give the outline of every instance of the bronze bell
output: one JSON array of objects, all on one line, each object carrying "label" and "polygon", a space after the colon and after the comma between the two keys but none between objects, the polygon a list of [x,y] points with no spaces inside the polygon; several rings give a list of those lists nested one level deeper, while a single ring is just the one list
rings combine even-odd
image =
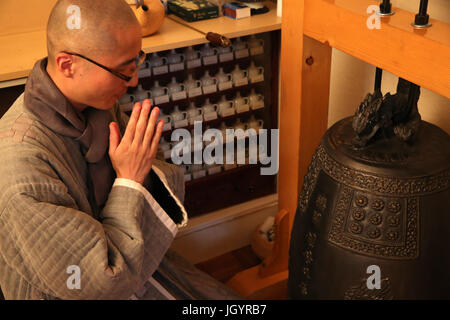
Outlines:
[{"label": "bronze bell", "polygon": [[314,155],[304,182],[291,235],[289,266],[288,297],[295,299],[450,299],[450,136],[438,127],[421,120],[417,108],[419,87],[400,78],[396,94],[382,96],[379,89],[368,95],[354,116],[339,121],[327,131]]}]

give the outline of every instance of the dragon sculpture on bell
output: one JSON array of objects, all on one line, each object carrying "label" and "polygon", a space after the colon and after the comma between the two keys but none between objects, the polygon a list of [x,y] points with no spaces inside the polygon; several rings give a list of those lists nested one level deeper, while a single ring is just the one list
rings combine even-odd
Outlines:
[{"label": "dragon sculpture on bell", "polygon": [[363,148],[374,139],[381,137],[389,138],[395,135],[404,141],[410,140],[419,129],[421,119],[417,105],[419,99],[420,91],[419,87],[410,82],[400,78],[397,87],[397,93],[393,95],[387,93],[384,98],[380,90],[376,90],[373,94],[369,93],[358,108],[352,122],[352,126],[356,134],[354,141],[355,148]]}]

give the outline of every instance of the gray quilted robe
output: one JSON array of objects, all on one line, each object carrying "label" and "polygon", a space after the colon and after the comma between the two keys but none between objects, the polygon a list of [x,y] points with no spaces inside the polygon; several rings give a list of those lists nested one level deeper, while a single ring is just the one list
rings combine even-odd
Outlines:
[{"label": "gray quilted robe", "polygon": [[[116,179],[104,207],[98,215],[94,214],[89,188],[86,183],[87,166],[76,141],[55,133],[33,117],[24,106],[22,94],[0,121],[0,286],[6,299],[240,299],[234,292],[197,269],[169,249],[179,227],[187,222],[187,214],[182,204],[184,196],[184,185],[183,176],[177,167],[156,159],[152,169],[152,183],[148,191],[140,185],[126,179]],[[111,112],[123,132],[126,125],[126,115],[116,106]],[[167,213],[151,194],[156,194],[176,204]],[[79,288],[73,286],[73,265],[79,268]],[[182,221],[177,225],[174,221]]]}]

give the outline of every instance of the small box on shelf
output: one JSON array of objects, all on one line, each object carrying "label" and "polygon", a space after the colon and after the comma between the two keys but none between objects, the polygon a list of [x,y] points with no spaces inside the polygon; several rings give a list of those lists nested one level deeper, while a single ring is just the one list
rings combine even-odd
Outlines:
[{"label": "small box on shelf", "polygon": [[168,0],[167,6],[168,12],[177,16],[186,21],[191,22],[215,18],[219,17],[219,7],[216,5],[206,0]]},{"label": "small box on shelf", "polygon": [[251,16],[251,8],[242,3],[234,2],[230,2],[228,3],[223,4],[222,9],[223,15],[234,19],[239,19],[246,18]]}]

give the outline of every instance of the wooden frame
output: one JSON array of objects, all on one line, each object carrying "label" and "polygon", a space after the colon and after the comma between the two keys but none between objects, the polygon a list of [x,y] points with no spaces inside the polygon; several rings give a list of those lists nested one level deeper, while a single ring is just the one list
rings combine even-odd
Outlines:
[{"label": "wooden frame", "polygon": [[276,240],[272,254],[260,265],[244,271],[238,274],[227,283],[244,297],[254,299],[263,298],[272,299],[285,297],[288,273],[289,243],[290,233],[304,177],[313,154],[327,128],[328,104],[330,84],[331,48],[334,47],[359,59],[388,71],[450,99],[450,25],[430,18],[433,25],[430,29],[415,30],[411,25],[415,14],[395,7],[395,16],[381,18],[381,29],[369,29],[366,23],[370,15],[366,12],[370,5],[379,5],[380,1],[366,0],[283,0],[281,68],[280,142],[279,199],[279,212],[276,218]]}]

